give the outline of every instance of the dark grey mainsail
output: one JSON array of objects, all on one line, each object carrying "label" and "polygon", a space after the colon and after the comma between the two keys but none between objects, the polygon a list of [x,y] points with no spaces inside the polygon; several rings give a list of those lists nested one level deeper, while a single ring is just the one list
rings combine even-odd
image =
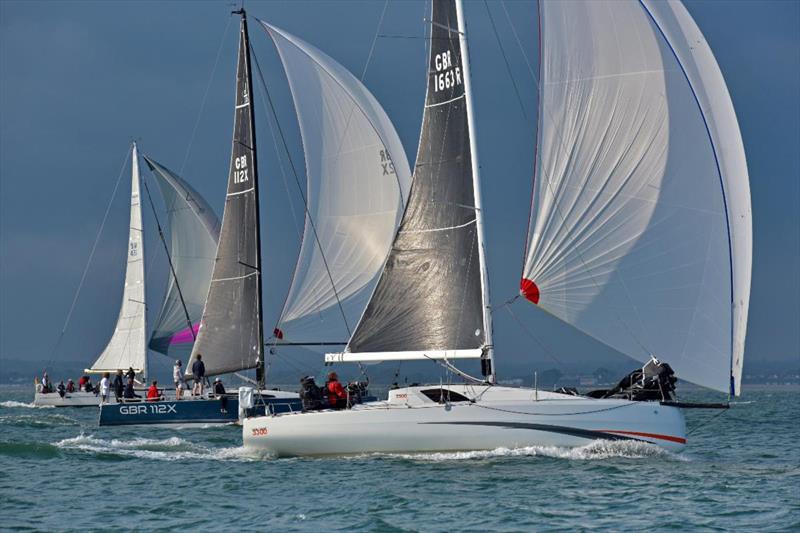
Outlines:
[{"label": "dark grey mainsail", "polygon": [[207,375],[219,374],[257,367],[261,368],[263,360],[263,338],[261,314],[261,264],[259,238],[259,213],[254,118],[251,96],[252,92],[249,46],[246,17],[243,10],[237,13],[242,15],[238,56],[233,141],[226,199],[216,259],[199,331],[192,353],[192,361],[197,354],[202,354]]},{"label": "dark grey mainsail", "polygon": [[377,359],[482,357],[487,347],[487,318],[484,303],[479,227],[480,220],[475,198],[467,96],[468,86],[462,54],[456,2],[435,0],[432,5],[431,38],[427,94],[421,135],[408,205],[378,284],[345,352],[352,353],[373,353]]},{"label": "dark grey mainsail", "polygon": [[216,254],[220,228],[219,219],[203,197],[175,173],[147,156],[143,156],[157,182],[166,206],[169,225],[168,251],[173,273],[169,278],[167,290],[149,342],[149,348],[172,358],[186,359],[192,349],[208,291]]}]

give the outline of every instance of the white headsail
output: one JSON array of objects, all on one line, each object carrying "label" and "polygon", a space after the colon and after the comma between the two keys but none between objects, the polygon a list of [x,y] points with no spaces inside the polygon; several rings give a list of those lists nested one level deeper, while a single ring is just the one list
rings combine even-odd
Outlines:
[{"label": "white headsail", "polygon": [[166,293],[149,342],[150,349],[174,358],[186,359],[192,348],[209,288],[211,275],[215,260],[219,236],[220,222],[213,210],[200,194],[176,174],[145,155],[144,159],[156,179],[167,209],[169,228],[169,255],[171,270]]},{"label": "white headsail", "polygon": [[261,22],[277,47],[289,82],[301,130],[307,170],[306,215],[304,235],[292,285],[275,335],[288,343],[345,342],[365,307],[390,248],[410,188],[411,176],[405,152],[392,123],[378,102],[360,81],[333,59],[304,41],[278,28]]},{"label": "white headsail", "polygon": [[670,364],[681,378],[720,391],[739,393],[749,296],[752,246],[749,185],[743,146],[730,96],[711,50],[683,5],[679,1],[647,2],[582,1],[541,3],[541,56],[539,128],[533,202],[521,292],[532,302],[624,354],[642,361],[653,355]]},{"label": "white headsail", "polygon": [[142,232],[142,221],[140,195],[140,179],[138,161],[138,151],[135,142],[132,151],[132,172],[129,241],[125,279],[125,283],[122,296],[122,303],[115,329],[109,342],[99,357],[87,371],[97,373],[132,367],[138,372],[146,372],[146,316],[144,270],[144,254]]}]

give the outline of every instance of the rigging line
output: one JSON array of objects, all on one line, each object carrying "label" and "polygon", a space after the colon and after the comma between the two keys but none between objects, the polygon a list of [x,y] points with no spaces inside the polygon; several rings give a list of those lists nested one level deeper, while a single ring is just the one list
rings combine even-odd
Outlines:
[{"label": "rigging line", "polygon": [[186,320],[194,341],[196,339],[196,335],[185,301],[179,282],[165,238],[162,227],[158,218],[149,188],[146,181],[143,182],[157,227],[159,236],[165,251],[172,276],[175,283],[181,304],[184,311]]},{"label": "rigging line", "polygon": [[535,74],[527,55],[522,44],[518,34],[507,10],[505,0],[502,0],[500,3],[504,11],[507,20],[520,50],[527,66],[529,72],[534,82],[537,86],[539,85],[538,78]]},{"label": "rigging line", "polygon": [[558,365],[565,370],[565,366],[552,352],[525,324],[513,311],[510,304],[505,306],[505,307],[520,327],[545,353],[549,357]]},{"label": "rigging line", "polygon": [[[290,152],[271,97],[256,55],[250,43],[248,43],[251,53],[256,65],[258,74],[265,93],[281,139],[288,160],[290,164],[297,188],[303,202],[305,213],[311,227],[318,248],[321,252],[322,247],[315,224],[308,207],[308,202],[305,193],[303,192],[298,173]],[[324,254],[320,253],[326,272],[327,273],[341,314],[349,337],[351,333],[343,307],[328,264],[327,259]]]},{"label": "rigging line", "polygon": [[70,321],[88,272],[90,266],[110,211],[124,172],[133,149],[132,143],[126,154],[115,185],[107,206],[84,269],[73,299],[67,314],[64,324],[56,342],[50,352],[50,358],[48,361],[48,366],[54,359],[58,348],[62,340]]},{"label": "rigging line", "polygon": [[716,414],[707,421],[697,425],[690,430],[686,434],[686,438],[697,430],[701,428],[706,428],[713,422],[718,418],[730,410],[728,409],[722,409]]},{"label": "rigging line", "polygon": [[209,79],[203,96],[201,102],[200,108],[192,131],[183,162],[178,173],[183,175],[183,171],[188,161],[195,136],[200,123],[207,99],[214,77],[225,41],[228,32],[233,18],[229,17],[228,22],[223,33]]},{"label": "rigging line", "polygon": [[389,4],[389,0],[385,0],[382,12],[378,22],[375,35],[373,39],[367,59],[363,70],[361,76],[360,81],[364,81],[373,53],[384,17]]},{"label": "rigging line", "polygon": [[532,136],[534,136],[534,132],[531,128],[533,122],[530,118],[524,105],[522,99],[516,80],[511,69],[510,64],[495,24],[494,19],[488,4],[487,0],[484,0],[484,4],[496,39],[502,55],[508,74],[513,86],[517,100],[525,118],[525,122],[529,127],[525,129]]}]

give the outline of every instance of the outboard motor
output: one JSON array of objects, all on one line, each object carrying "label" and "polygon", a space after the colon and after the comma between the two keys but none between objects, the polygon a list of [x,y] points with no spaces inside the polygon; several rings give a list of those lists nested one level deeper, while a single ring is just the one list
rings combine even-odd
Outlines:
[{"label": "outboard motor", "polygon": [[671,401],[677,381],[672,368],[666,363],[660,362],[653,356],[643,367],[632,372],[620,381],[617,386],[595,397],[609,398],[614,397],[628,398],[634,401]]},{"label": "outboard motor", "polygon": [[239,421],[241,421],[245,418],[249,417],[254,412],[255,402],[253,388],[244,386],[238,389],[238,400],[239,409],[238,413]]}]

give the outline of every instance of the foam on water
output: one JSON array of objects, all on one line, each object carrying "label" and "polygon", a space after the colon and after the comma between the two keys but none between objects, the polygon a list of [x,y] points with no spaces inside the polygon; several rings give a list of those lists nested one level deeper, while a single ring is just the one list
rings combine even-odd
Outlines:
[{"label": "foam on water", "polygon": [[23,415],[16,415],[0,416],[0,426],[15,426],[22,427],[43,428],[57,426],[63,426],[78,425],[77,421],[63,414],[49,413],[48,414],[36,415],[27,414]]},{"label": "foam on water", "polygon": [[205,460],[246,461],[255,459],[252,454],[248,452],[242,447],[208,448],[188,441],[179,437],[172,437],[163,439],[134,438],[129,440],[115,439],[103,439],[81,433],[80,435],[55,442],[54,446],[62,449],[75,450],[96,454],[108,454],[154,460],[171,461],[177,461],[189,459]]},{"label": "foam on water", "polygon": [[466,460],[480,460],[509,457],[531,457],[535,456],[571,460],[600,460],[612,458],[644,459],[655,458],[664,458],[681,461],[688,461],[686,457],[670,452],[656,445],[640,441],[612,441],[598,440],[583,446],[570,448],[550,446],[534,446],[515,448],[499,448],[492,450],[449,452],[440,452],[401,454],[378,454],[387,457],[392,457],[420,461],[440,462]]},{"label": "foam on water", "polygon": [[38,406],[31,403],[27,403],[11,400],[0,402],[0,407],[7,408],[20,408],[43,409],[51,409],[56,407],[54,406]]}]

